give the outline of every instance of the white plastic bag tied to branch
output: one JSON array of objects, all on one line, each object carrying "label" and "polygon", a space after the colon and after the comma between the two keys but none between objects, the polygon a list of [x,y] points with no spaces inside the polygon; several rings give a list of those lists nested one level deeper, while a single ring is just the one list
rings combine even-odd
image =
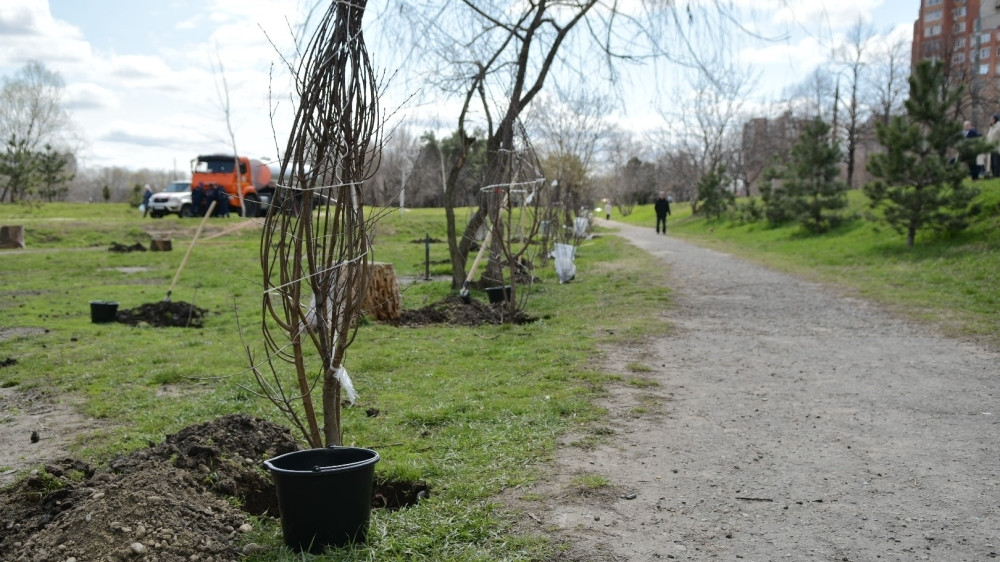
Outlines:
[{"label": "white plastic bag tied to branch", "polygon": [[576,247],[572,245],[556,243],[552,254],[555,270],[561,284],[572,280],[575,276],[575,253]]},{"label": "white plastic bag tied to branch", "polygon": [[344,367],[340,365],[335,372],[335,378],[341,386],[347,397],[348,402],[352,405],[356,402],[358,395],[356,392],[352,381]]}]

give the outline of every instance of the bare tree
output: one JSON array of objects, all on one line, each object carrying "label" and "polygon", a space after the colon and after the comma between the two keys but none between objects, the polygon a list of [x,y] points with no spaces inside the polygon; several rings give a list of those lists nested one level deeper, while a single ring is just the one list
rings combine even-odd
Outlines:
[{"label": "bare tree", "polygon": [[[464,155],[473,144],[465,131],[474,123],[482,123],[486,133],[487,175],[482,185],[498,185],[511,180],[505,154],[512,153],[518,120],[541,91],[553,72],[594,89],[595,64],[600,64],[608,83],[622,83],[619,63],[669,55],[693,57],[697,52],[685,31],[698,28],[726,34],[733,21],[728,2],[714,0],[707,5],[688,4],[685,11],[670,2],[625,4],[583,0],[517,2],[512,0],[460,1],[461,11],[438,2],[414,0],[392,8],[394,12],[409,18],[405,27],[417,35],[410,43],[420,50],[421,61],[436,64],[437,72],[419,78],[461,98],[457,129],[466,148],[450,169],[445,202],[454,289],[463,286],[468,248],[485,220],[498,218],[497,210],[489,207],[490,199],[484,198],[460,237],[454,220],[455,181],[466,162]],[[496,267],[487,267],[488,276],[496,272]],[[491,259],[503,252],[491,252]],[[392,38],[398,43],[398,32]]]},{"label": "bare tree", "polygon": [[57,160],[66,165],[76,161],[70,146],[75,133],[73,125],[66,110],[62,107],[63,79],[56,73],[48,70],[40,62],[31,61],[12,77],[5,77],[0,92],[0,144],[4,149],[0,157],[0,180],[2,184],[0,191],[0,202],[9,198],[11,202],[30,197],[37,185],[44,184],[42,168],[44,162],[53,163],[52,154],[59,154]]},{"label": "bare tree", "polygon": [[388,206],[394,203],[403,209],[418,200],[419,191],[430,188],[411,181],[414,169],[421,152],[421,147],[418,139],[414,138],[406,127],[396,127],[380,155],[378,169],[372,180],[366,183],[366,201],[377,206]]},{"label": "bare tree", "polygon": [[[721,167],[734,170],[739,153],[739,138],[736,132],[744,117],[743,107],[756,82],[756,73],[752,70],[737,64],[733,57],[726,56],[727,45],[718,45],[712,58],[688,74],[688,91],[692,92],[690,100],[681,110],[673,113],[661,110],[664,117],[671,126],[669,134],[664,136],[672,139],[671,146],[663,147],[665,151],[678,153],[671,167],[680,168],[682,164],[693,164],[693,177],[686,178],[686,185],[691,188],[693,210],[697,210],[697,190],[693,189],[705,174],[713,173]],[[676,169],[669,176],[677,177]],[[675,97],[681,95],[679,89]]]},{"label": "bare tree", "polygon": [[607,116],[611,110],[611,98],[584,90],[570,93],[557,89],[557,96],[541,96],[531,108],[527,116],[528,128],[537,140],[536,145],[544,162],[547,175],[558,182],[566,224],[571,222],[570,211],[591,198],[589,187],[599,141],[608,129]]},{"label": "bare tree", "polygon": [[[846,157],[846,182],[848,189],[852,189],[854,184],[856,153],[859,141],[859,129],[862,124],[865,109],[862,104],[861,91],[864,85],[867,62],[867,51],[874,37],[874,30],[859,18],[848,32],[848,41],[836,51],[836,61],[845,69],[847,94],[840,104],[845,113],[846,121],[843,125]],[[836,135],[837,120],[835,118],[832,132]]]},{"label": "bare tree", "polygon": [[15,137],[24,140],[29,150],[36,151],[48,143],[58,150],[68,149],[75,134],[74,127],[68,113],[62,105],[64,82],[59,74],[49,70],[39,61],[30,61],[12,77],[5,77],[0,92],[0,137],[5,141]]},{"label": "bare tree", "polygon": [[216,47],[215,58],[213,62],[210,58],[212,74],[215,80],[216,92],[220,110],[222,111],[228,135],[228,139],[233,152],[233,164],[236,171],[236,193],[240,203],[242,217],[247,218],[247,206],[244,202],[242,180],[244,176],[240,171],[239,153],[232,123],[232,115],[228,83],[225,73],[223,63]]},{"label": "bare tree", "polygon": [[603,182],[605,186],[606,195],[614,204],[621,215],[626,216],[631,214],[635,205],[639,202],[640,195],[635,193],[626,173],[626,169],[632,158],[645,158],[649,157],[647,145],[637,141],[633,133],[613,125],[604,136],[601,145],[603,168],[607,171]]},{"label": "bare tree", "polygon": [[909,84],[907,79],[910,73],[910,41],[900,37],[890,38],[885,41],[874,45],[870,57],[871,63],[867,78],[868,103],[872,108],[879,122],[887,127],[892,116],[901,114],[904,110],[903,103],[907,96]]},{"label": "bare tree", "polygon": [[809,119],[817,116],[825,122],[832,123],[835,119],[835,102],[837,83],[835,78],[836,73],[831,71],[829,67],[823,65],[819,66],[801,82],[788,89],[784,96],[788,101],[790,111],[797,116]]}]

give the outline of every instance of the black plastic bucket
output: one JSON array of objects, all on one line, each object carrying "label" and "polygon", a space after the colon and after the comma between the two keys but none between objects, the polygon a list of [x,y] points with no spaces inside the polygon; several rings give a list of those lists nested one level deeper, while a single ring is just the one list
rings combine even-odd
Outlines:
[{"label": "black plastic bucket", "polygon": [[263,462],[271,473],[275,483],[285,544],[296,550],[318,553],[328,546],[342,546],[351,542],[361,542],[365,540],[370,517],[375,464],[380,460],[378,453],[369,449],[350,447],[330,447],[291,452]]},{"label": "black plastic bucket", "polygon": [[118,302],[108,301],[90,301],[91,315],[92,323],[105,323],[114,322],[116,319],[116,315],[119,304]]},{"label": "black plastic bucket", "polygon": [[485,289],[490,303],[495,304],[510,300],[511,296],[511,288],[510,284],[505,286],[501,286],[489,287]]}]

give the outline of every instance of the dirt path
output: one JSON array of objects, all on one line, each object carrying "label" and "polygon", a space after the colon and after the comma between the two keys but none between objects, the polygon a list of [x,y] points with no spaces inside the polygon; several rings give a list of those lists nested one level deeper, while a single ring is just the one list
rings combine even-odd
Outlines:
[{"label": "dirt path", "polygon": [[[663,278],[648,280],[675,288],[675,305],[661,313],[676,331],[641,348],[608,351],[608,370],[651,380],[655,386],[619,385],[603,405],[610,411],[611,443],[588,451],[568,443],[560,449],[554,476],[533,491],[546,500],[527,502],[525,525],[565,540],[568,548],[559,560],[626,561],[667,560],[976,561],[996,558],[1000,547],[1000,355],[893,316],[873,304],[839,295],[830,288],[803,281],[642,229],[612,222],[621,235],[665,264]],[[604,475],[612,485],[589,493],[572,484],[580,475]],[[628,372],[628,363],[646,365],[651,372]]]}]

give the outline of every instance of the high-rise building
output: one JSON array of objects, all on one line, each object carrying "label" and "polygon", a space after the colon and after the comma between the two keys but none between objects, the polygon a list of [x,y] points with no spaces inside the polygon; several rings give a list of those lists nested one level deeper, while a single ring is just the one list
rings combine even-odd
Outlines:
[{"label": "high-rise building", "polygon": [[[937,60],[949,68],[969,67],[970,63],[978,59],[977,25],[979,20],[980,2],[976,0],[921,0],[920,13],[914,24],[912,59],[915,63],[921,60]],[[989,4],[995,0],[986,0]]]},{"label": "high-rise building", "polygon": [[948,81],[954,85],[962,84],[966,90],[961,109],[962,117],[970,120],[981,129],[987,125],[988,116],[997,111],[998,89],[997,81],[1000,77],[1000,0],[921,0],[918,18],[914,23],[912,49],[912,64],[925,60],[934,60],[943,63]]}]

